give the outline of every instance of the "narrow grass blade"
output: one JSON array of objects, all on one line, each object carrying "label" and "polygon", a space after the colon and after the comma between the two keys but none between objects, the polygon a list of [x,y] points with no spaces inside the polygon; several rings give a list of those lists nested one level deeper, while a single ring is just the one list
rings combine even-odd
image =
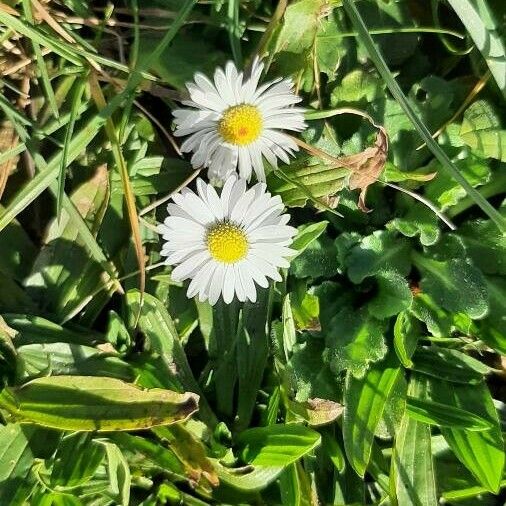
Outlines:
[{"label": "narrow grass blade", "polygon": [[393,76],[377,47],[370,35],[366,26],[362,18],[355,5],[353,0],[343,0],[343,5],[370,57],[376,66],[380,74],[386,83],[390,91],[404,111],[423,140],[441,164],[444,170],[448,172],[465,190],[467,193],[482,210],[483,212],[493,220],[501,231],[506,232],[506,221],[500,214],[477,190],[473,188],[454,165],[448,156],[432,137],[429,131],[423,122],[419,119],[410,103]]},{"label": "narrow grass blade", "polygon": [[71,107],[69,121],[65,135],[63,149],[60,166],[58,180],[57,205],[57,218],[60,219],[65,186],[65,173],[67,165],[67,159],[69,146],[73,133],[78,111],[81,105],[81,99],[86,86],[86,80],[82,78],[77,81],[71,101]]},{"label": "narrow grass blade", "polygon": [[[125,201],[129,218],[135,250],[139,267],[139,284],[140,292],[143,293],[145,286],[145,266],[144,255],[140,230],[139,219],[136,207],[135,196],[132,189],[127,167],[119,141],[116,128],[111,118],[108,118],[105,123],[105,127],[106,133],[111,143],[112,153],[121,177]],[[91,72],[89,80],[91,95],[97,106],[100,111],[106,107],[106,102],[97,78],[95,74]]]},{"label": "narrow grass blade", "polygon": [[[44,60],[40,45],[36,41],[32,40],[32,45],[41,79],[42,85],[51,110],[54,115],[57,119],[59,114],[55,96],[49,77],[46,64]],[[22,4],[25,16],[28,22],[33,25],[34,21],[31,4],[29,0],[23,0]]]},{"label": "narrow grass blade", "polygon": [[242,66],[242,54],[240,40],[240,31],[239,14],[240,0],[228,0],[227,21],[227,25],[231,47],[234,59],[237,66]]}]

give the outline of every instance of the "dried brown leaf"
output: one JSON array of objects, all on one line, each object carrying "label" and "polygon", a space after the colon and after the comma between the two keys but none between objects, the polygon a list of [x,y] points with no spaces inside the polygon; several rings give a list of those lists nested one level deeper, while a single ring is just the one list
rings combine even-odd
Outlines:
[{"label": "dried brown leaf", "polygon": [[376,181],[382,172],[386,163],[388,148],[388,140],[385,129],[383,127],[375,125],[378,129],[374,146],[367,148],[363,151],[357,154],[338,159],[343,166],[349,168],[352,172],[349,178],[348,185],[351,190],[357,189],[361,189],[358,202],[358,207],[364,212],[370,212],[365,203],[366,194],[368,187]]}]

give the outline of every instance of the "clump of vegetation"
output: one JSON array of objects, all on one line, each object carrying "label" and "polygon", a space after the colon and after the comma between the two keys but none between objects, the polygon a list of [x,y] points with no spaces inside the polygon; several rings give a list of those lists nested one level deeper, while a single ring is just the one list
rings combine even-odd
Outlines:
[{"label": "clump of vegetation", "polygon": [[[0,506],[80,506],[188,504],[351,505],[491,505],[504,503],[504,356],[506,352],[506,253],[505,6],[497,0],[396,1],[378,0],[155,0],[112,2],[77,0],[3,0],[0,13]],[[195,72],[210,77],[233,60],[226,78],[238,88],[259,70],[260,84],[280,79],[285,111],[270,103],[280,121],[271,123],[247,103],[215,112],[197,106],[192,95]],[[193,285],[199,265],[185,267],[182,249],[188,239],[192,256],[206,243],[213,261],[226,264],[221,275],[206,270]],[[181,108],[201,108],[211,123],[198,126],[222,135],[191,146],[183,143],[196,129]],[[206,199],[231,204],[212,224],[198,213]],[[222,157],[213,165],[209,161],[224,145],[250,149],[247,159]],[[256,194],[235,215],[231,208],[248,187]],[[229,277],[236,263],[248,260],[253,267]],[[189,190],[199,192],[200,200],[184,201]],[[264,138],[259,156],[250,143]],[[217,82],[217,94],[227,94],[224,82]],[[192,239],[202,226],[204,243]],[[261,249],[256,262],[246,256]]]}]

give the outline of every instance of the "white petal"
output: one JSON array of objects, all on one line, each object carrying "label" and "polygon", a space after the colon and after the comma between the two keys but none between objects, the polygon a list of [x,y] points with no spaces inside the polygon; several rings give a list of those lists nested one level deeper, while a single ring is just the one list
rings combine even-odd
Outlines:
[{"label": "white petal", "polygon": [[226,304],[229,304],[233,300],[236,282],[235,277],[233,265],[227,265],[226,268],[224,280],[223,285],[223,299]]},{"label": "white petal", "polygon": [[224,279],[225,271],[225,265],[220,263],[217,266],[211,281],[209,291],[209,302],[211,305],[215,305],[219,298],[222,292],[223,288]]},{"label": "white petal", "polygon": [[192,277],[196,270],[200,268],[205,262],[210,260],[209,254],[206,250],[194,254],[188,258],[174,269],[171,274],[172,279],[176,281],[182,281],[188,278],[188,277]]}]

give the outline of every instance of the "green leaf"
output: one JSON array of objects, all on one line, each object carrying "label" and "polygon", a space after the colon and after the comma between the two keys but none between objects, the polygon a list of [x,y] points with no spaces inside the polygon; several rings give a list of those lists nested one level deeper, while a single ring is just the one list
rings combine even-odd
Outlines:
[{"label": "green leaf", "polygon": [[456,258],[445,261],[438,261],[426,256],[417,253],[413,255],[415,264],[422,274],[421,289],[434,299],[436,303],[451,312],[464,312],[474,319],[481,318],[488,312],[488,294],[484,278],[480,271],[463,259]]},{"label": "green leaf", "polygon": [[236,469],[223,466],[217,459],[211,459],[220,480],[220,482],[243,492],[255,492],[263,489],[275,480],[282,472],[285,466],[270,466],[266,467],[262,466],[255,467],[249,465],[246,470],[244,467]]},{"label": "green leaf", "polygon": [[499,120],[490,104],[482,99],[474,103],[465,111],[463,120],[460,131],[460,135],[463,141],[475,151],[479,154],[488,158],[495,158],[506,162],[506,130],[501,130]]},{"label": "green leaf", "polygon": [[258,427],[246,430],[241,433],[238,438],[237,443],[240,449],[241,456],[244,461],[255,466],[278,466],[285,467],[295,462],[318,446],[321,441],[321,437],[319,433],[301,425],[291,424],[285,425],[273,425],[266,427]]},{"label": "green leaf", "polygon": [[406,413],[415,420],[430,424],[458,429],[465,429],[471,431],[481,431],[489,429],[493,426],[492,422],[465,410],[437,402],[420,399],[408,396],[406,404]]},{"label": "green leaf", "polygon": [[331,327],[326,334],[326,342],[331,354],[331,368],[337,374],[347,369],[352,375],[358,378],[363,377],[370,363],[375,362],[383,358],[388,350],[384,341],[384,323],[370,316],[365,309],[353,310],[349,307],[344,307],[331,321]]},{"label": "green leaf", "polygon": [[100,441],[105,448],[107,459],[107,470],[109,481],[109,485],[118,505],[125,506],[129,506],[130,502],[131,475],[127,459],[125,457],[117,445],[109,442]]},{"label": "green leaf", "polygon": [[466,223],[459,229],[459,234],[463,240],[467,251],[475,266],[479,268],[484,274],[491,274],[506,275],[506,235],[500,233],[491,221],[480,220]]},{"label": "green leaf", "polygon": [[338,389],[335,377],[330,370],[328,364],[321,360],[325,352],[321,340],[309,338],[305,343],[295,345],[287,367],[296,393],[296,400],[299,402],[305,402],[312,398],[316,398],[338,400]]},{"label": "green leaf", "polygon": [[56,433],[25,424],[10,423],[0,427],[0,504],[19,506],[25,505],[35,485],[35,480],[30,471],[35,458],[48,458],[54,450],[57,443],[57,437]]},{"label": "green leaf", "polygon": [[[237,331],[236,342],[237,351],[236,358],[237,375],[238,379],[237,410],[234,429],[238,431],[248,428],[255,409],[258,393],[261,387],[269,353],[269,336],[268,332],[270,304],[270,290],[263,290],[259,295],[257,302],[253,304],[248,302],[244,304]],[[221,386],[217,383],[218,393]]]},{"label": "green leaf", "polygon": [[291,307],[295,321],[298,330],[319,330],[320,328],[319,316],[320,312],[320,304],[318,296],[313,293],[305,280],[299,280],[294,283],[295,287],[295,291],[290,294],[291,298]]},{"label": "green leaf", "polygon": [[404,367],[410,368],[413,364],[411,357],[415,351],[420,335],[419,325],[413,317],[407,312],[400,312],[397,317],[394,326],[394,348],[398,358]]},{"label": "green leaf", "polygon": [[299,255],[291,262],[290,271],[296,278],[308,278],[331,277],[337,273],[337,251],[333,241],[328,236],[324,235],[319,237],[311,242],[300,255]]},{"label": "green leaf", "polygon": [[429,246],[435,244],[438,240],[440,236],[440,230],[437,217],[432,211],[422,204],[416,203],[412,203],[405,215],[399,218],[395,218],[391,223],[393,227],[406,237],[414,237],[419,236],[420,243],[425,246]]},{"label": "green leaf", "polygon": [[94,441],[88,433],[76,433],[64,438],[60,444],[54,457],[54,462],[51,473],[50,480],[52,487],[74,487],[82,484],[90,480],[94,475],[105,456],[105,450],[102,445]]},{"label": "green leaf", "polygon": [[[425,186],[425,194],[428,199],[439,205],[440,209],[444,211],[453,206],[466,197],[466,192],[463,187],[454,180],[449,174],[440,172],[438,163],[434,162],[429,165],[429,169],[437,171],[438,173],[437,177]],[[454,162],[460,173],[473,188],[486,184],[491,179],[491,171],[489,166],[485,160],[470,154],[462,159],[456,159]]]},{"label": "green leaf", "polygon": [[206,448],[192,433],[180,424],[176,424],[168,427],[157,427],[152,430],[174,453],[185,467],[185,473],[189,476],[200,476],[199,485],[210,491],[220,483],[214,469],[206,455]]},{"label": "green leaf", "polygon": [[410,247],[408,242],[404,239],[396,237],[395,233],[384,231],[376,231],[371,235],[364,237],[362,241],[351,249],[346,259],[346,263],[348,267],[348,275],[351,281],[355,283],[360,283],[367,277],[372,276],[383,270],[394,270],[403,276],[407,275],[410,269],[410,262],[409,255]]},{"label": "green leaf", "polygon": [[343,472],[346,466],[346,459],[343,451],[341,447],[333,433],[328,429],[323,428],[321,431],[322,439],[322,448],[328,456],[339,473]]},{"label": "green leaf", "polygon": [[497,276],[487,276],[486,281],[489,294],[490,308],[490,312],[487,318],[483,323],[483,330],[481,338],[490,346],[501,354],[506,355],[506,320],[504,316],[506,313],[506,278]]},{"label": "green leaf", "polygon": [[474,3],[469,0],[449,0],[449,3],[456,13],[466,28],[478,49],[487,63],[492,74],[496,82],[504,97],[506,97],[506,52],[500,28],[494,18],[494,14],[487,5],[487,2],[476,2]]},{"label": "green leaf", "polygon": [[159,355],[162,361],[165,375],[176,378],[183,388],[196,393],[200,396],[199,407],[199,414],[207,420],[213,426],[216,422],[215,418],[193,375],[184,350],[173,322],[166,308],[158,299],[147,293],[143,294],[141,306],[141,293],[137,290],[132,290],[127,293],[128,308],[131,328],[139,314],[138,327],[144,334],[147,340],[146,349]]},{"label": "green leaf", "polygon": [[30,344],[18,347],[19,362],[18,367],[18,378],[24,380],[48,374],[57,375],[74,375],[107,376],[130,381],[134,379],[134,372],[131,366],[116,356],[102,352],[96,348],[74,344],[57,342],[44,344]]},{"label": "green leaf", "polygon": [[95,431],[132,430],[173,423],[187,418],[197,410],[198,396],[191,393],[180,394],[163,389],[142,390],[135,386],[116,379],[104,377],[74,376],[57,376],[36,379],[20,387],[5,388],[0,395],[0,406],[16,418],[45,426],[64,430]]},{"label": "green leaf", "polygon": [[291,465],[283,471],[279,478],[280,493],[283,506],[310,506],[311,488],[310,482],[306,473],[299,463]]},{"label": "green leaf", "polygon": [[469,384],[476,384],[482,382],[485,378],[483,377],[492,370],[481,362],[461,352],[460,351],[432,346],[419,348],[416,352],[413,358],[414,365],[411,367],[418,372],[437,378],[456,383]]},{"label": "green leaf", "polygon": [[381,271],[374,277],[378,285],[376,296],[368,303],[368,309],[371,315],[379,319],[387,318],[395,315],[409,308],[412,302],[413,297],[407,281],[395,271]]},{"label": "green leaf", "polygon": [[467,193],[482,210],[487,215],[495,222],[500,230],[506,232],[506,221],[486,199],[470,185],[453,164],[446,153],[432,137],[430,132],[427,127],[418,116],[389,69],[383,57],[374,42],[356,6],[352,0],[342,0],[345,11],[352,22],[359,35],[360,40],[365,46],[367,51],[396,101],[400,106],[428,147],[439,161],[444,169],[465,189]]},{"label": "green leaf", "polygon": [[[179,89],[184,89],[185,84],[193,79],[195,72],[202,72],[211,76],[217,66],[226,61],[226,55],[213,45],[213,38],[204,38],[180,32],[169,46],[152,65],[152,69],[160,75],[165,82]],[[142,36],[138,55],[141,60],[150,55],[156,45],[160,42],[160,38],[156,35],[151,34]]]},{"label": "green leaf", "polygon": [[361,69],[356,69],[344,76],[340,84],[332,90],[330,97],[330,102],[332,107],[342,107],[346,104],[350,105],[361,105],[363,106],[383,97],[383,86],[380,80],[374,75],[366,72]]},{"label": "green leaf", "polygon": [[[322,235],[325,231],[329,222],[327,221],[322,221],[320,222],[307,224],[298,227],[297,235],[295,237],[290,247],[297,251],[297,256],[303,252],[315,240]],[[292,259],[296,257],[294,256]]]},{"label": "green leaf", "polygon": [[363,477],[368,466],[375,432],[380,421],[387,401],[396,382],[402,373],[400,368],[391,357],[386,361],[373,365],[361,379],[357,379],[351,374],[347,375],[344,397],[345,409],[343,423],[343,434],[345,451],[349,461],[355,471]]},{"label": "green leaf", "polygon": [[[392,466],[394,477],[395,496],[398,504],[404,506],[438,506],[434,467],[431,444],[431,430],[429,426],[414,419],[405,413],[402,419],[395,441],[395,445],[392,460]],[[423,385],[413,377],[410,382],[408,393],[412,396],[420,396],[423,392]]]},{"label": "green leaf", "polygon": [[291,295],[287,294],[284,300],[282,310],[282,323],[283,327],[282,338],[282,342],[281,344],[285,361],[287,362],[293,351],[293,347],[297,342],[295,325],[292,312],[290,301],[290,296]]},{"label": "green leaf", "polygon": [[[345,187],[346,178],[350,173],[349,169],[332,167],[322,163],[315,159],[305,157],[301,159],[293,161],[284,173],[278,173],[274,170],[267,178],[269,190],[273,193],[281,196],[284,204],[289,207],[303,207],[308,200],[312,201],[315,205],[324,208],[328,205],[328,197],[332,197]],[[286,173],[286,177],[282,176]]]},{"label": "green leaf", "polygon": [[493,427],[489,430],[477,432],[448,427],[441,429],[443,435],[458,459],[465,465],[478,481],[492,493],[497,493],[499,489],[504,465],[505,457],[503,449],[504,445],[498,417],[491,395],[485,382],[474,386],[452,384],[450,388],[443,382],[436,380],[431,380],[431,396],[434,401],[459,408],[473,413],[493,422]]}]

